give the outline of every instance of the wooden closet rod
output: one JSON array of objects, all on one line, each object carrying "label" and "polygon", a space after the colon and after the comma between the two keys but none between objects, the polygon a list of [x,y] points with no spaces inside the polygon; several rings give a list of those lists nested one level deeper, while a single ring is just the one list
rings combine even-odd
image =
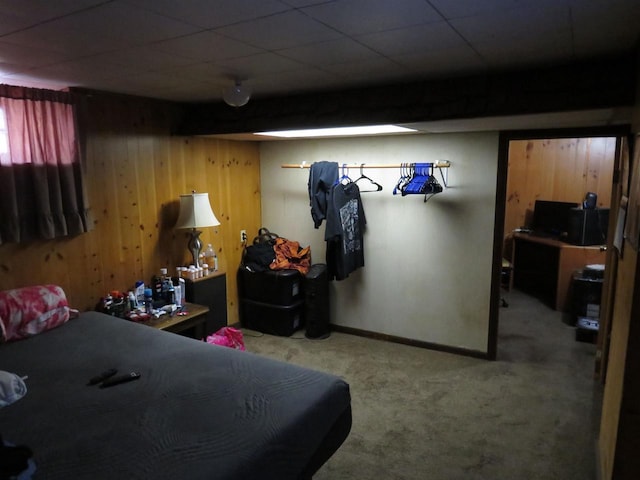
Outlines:
[{"label": "wooden closet rod", "polygon": [[[379,165],[369,164],[362,164],[353,163],[349,164],[343,164],[348,168],[354,169],[361,168],[376,168],[380,169],[385,168],[394,168],[398,169],[402,167],[402,164],[383,164]],[[432,163],[434,168],[450,168],[450,162],[445,160],[441,160],[434,162],[423,162],[426,163]],[[282,164],[280,168],[310,168],[311,164],[306,163],[304,162],[300,164]],[[340,163],[339,166],[343,166]],[[407,164],[411,165],[411,163]],[[412,162],[417,163],[419,162]]]}]

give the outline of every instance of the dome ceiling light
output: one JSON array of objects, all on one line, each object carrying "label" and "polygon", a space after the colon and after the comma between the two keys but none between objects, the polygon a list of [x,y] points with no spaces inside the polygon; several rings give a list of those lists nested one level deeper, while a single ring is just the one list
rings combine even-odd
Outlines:
[{"label": "dome ceiling light", "polygon": [[241,81],[236,79],[234,85],[226,88],[223,91],[223,100],[229,105],[235,107],[239,107],[243,106],[247,104],[251,96],[251,89],[248,87],[242,85]]}]

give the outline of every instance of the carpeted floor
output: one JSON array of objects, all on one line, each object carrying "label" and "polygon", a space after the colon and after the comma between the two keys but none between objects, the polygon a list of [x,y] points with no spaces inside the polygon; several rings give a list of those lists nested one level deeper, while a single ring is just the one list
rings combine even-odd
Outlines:
[{"label": "carpeted floor", "polygon": [[486,361],[333,332],[327,340],[308,340],[301,331],[288,338],[265,335],[245,329],[245,344],[249,351],[339,375],[349,382],[352,396],[353,426],[349,437],[340,449],[316,475],[315,480],[385,479],[485,480],[588,480],[595,479],[595,449],[601,402],[601,387],[593,378],[595,345],[575,341],[574,330],[561,320],[563,316],[516,290],[507,295],[509,307],[500,309],[498,361]]}]

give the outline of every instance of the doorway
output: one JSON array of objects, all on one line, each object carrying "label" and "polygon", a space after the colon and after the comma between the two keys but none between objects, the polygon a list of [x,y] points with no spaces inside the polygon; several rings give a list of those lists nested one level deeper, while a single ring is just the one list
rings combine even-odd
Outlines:
[{"label": "doorway", "polygon": [[[627,132],[626,128],[608,128],[572,130],[502,132],[500,138],[496,206],[496,226],[494,240],[494,254],[492,292],[492,307],[489,334],[488,356],[493,359],[497,358],[498,338],[498,317],[506,302],[503,295],[504,275],[504,259],[512,260],[514,230],[532,225],[535,199],[581,204],[587,192],[598,192],[597,205],[602,208],[610,207],[614,182],[614,165],[620,140]],[[563,279],[564,284],[571,281],[572,276],[570,271]]]}]

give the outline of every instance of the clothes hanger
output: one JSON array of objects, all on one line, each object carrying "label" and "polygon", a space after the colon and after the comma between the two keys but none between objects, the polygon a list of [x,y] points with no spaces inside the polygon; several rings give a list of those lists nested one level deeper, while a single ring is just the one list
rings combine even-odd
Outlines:
[{"label": "clothes hanger", "polygon": [[405,163],[400,163],[400,177],[393,191],[393,196],[404,191],[405,186],[409,183],[411,178],[411,174],[409,164]]},{"label": "clothes hanger", "polygon": [[342,176],[336,181],[335,185],[341,183],[344,185],[346,185],[353,182],[353,181],[348,175],[348,165],[343,163],[341,173],[342,171]]},{"label": "clothes hanger", "polygon": [[380,191],[383,189],[382,185],[381,185],[370,178],[363,173],[363,168],[365,164],[363,162],[360,167],[360,177],[354,181],[357,183],[362,180],[367,180],[376,188],[368,190],[364,190],[360,189],[360,192],[375,192]]},{"label": "clothes hanger", "polygon": [[421,179],[417,177],[416,163],[412,163],[410,164],[406,164],[408,173],[405,182],[401,185],[400,189],[402,196],[415,193],[416,188]]}]

